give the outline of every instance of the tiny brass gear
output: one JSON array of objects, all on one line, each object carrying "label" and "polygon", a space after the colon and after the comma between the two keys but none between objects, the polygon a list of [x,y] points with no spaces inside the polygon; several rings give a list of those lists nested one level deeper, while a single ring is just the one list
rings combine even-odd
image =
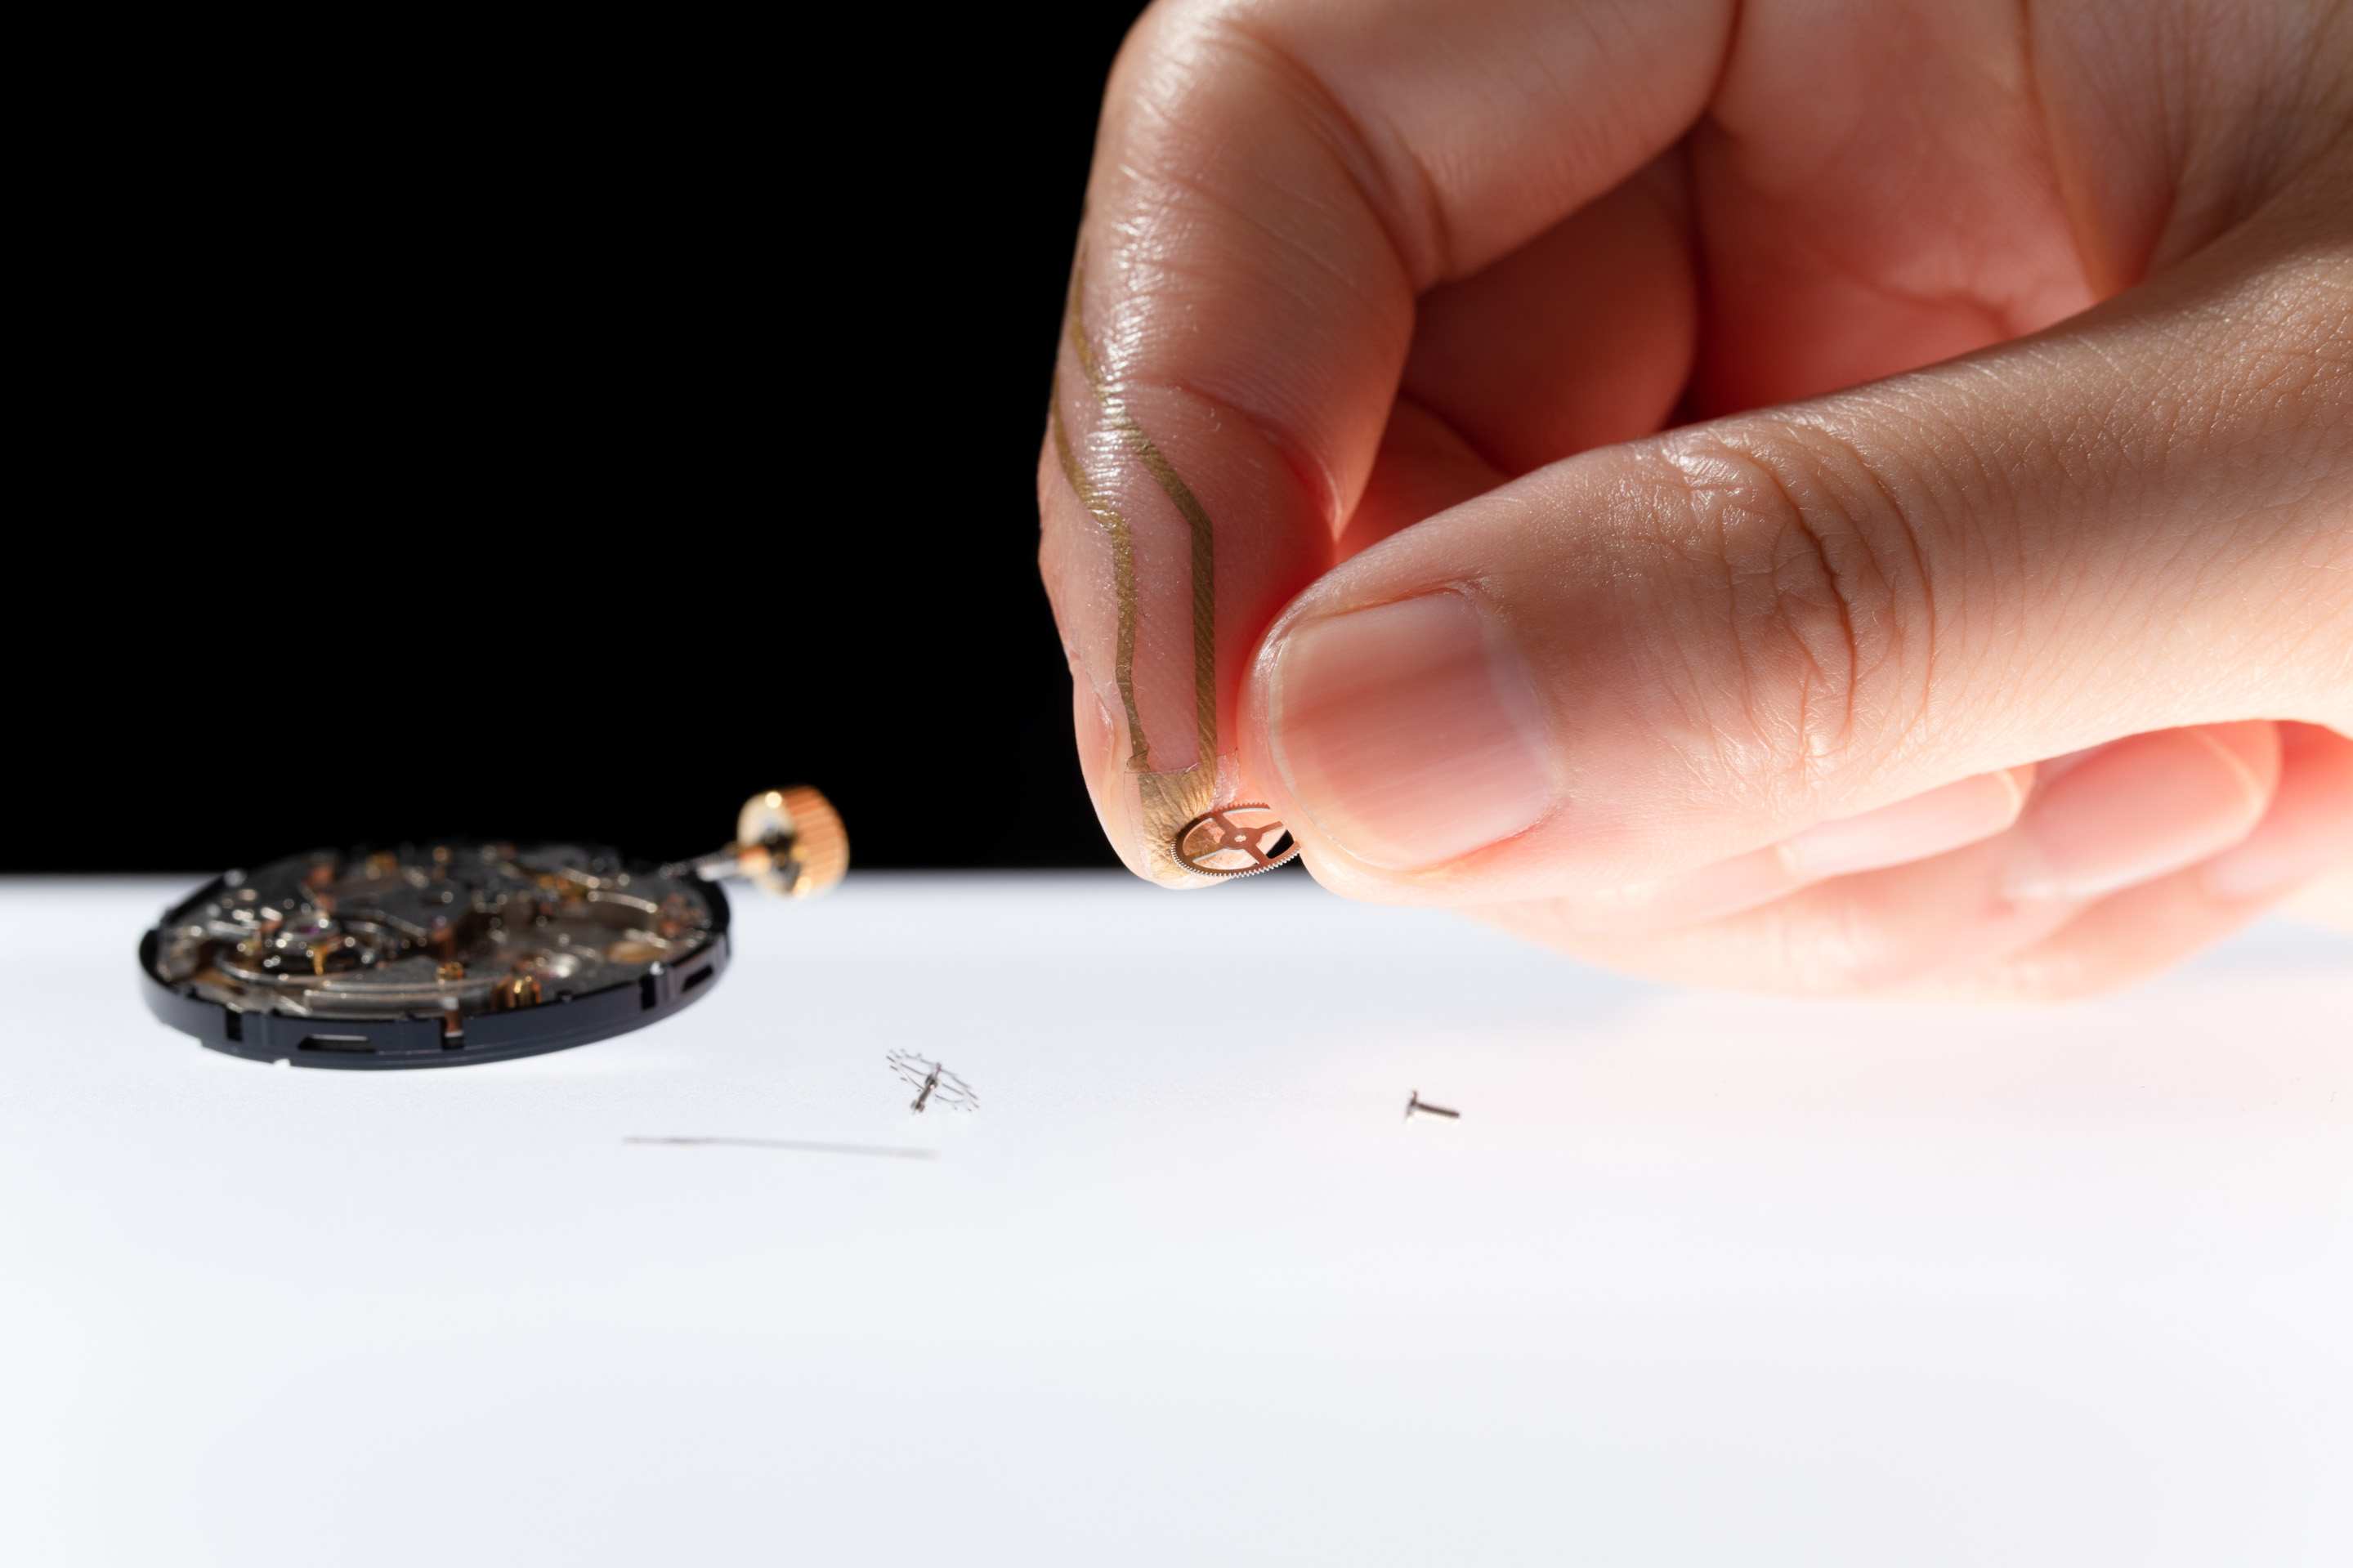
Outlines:
[{"label": "tiny brass gear", "polygon": [[1263,805],[1240,804],[1208,812],[1189,821],[1176,835],[1173,847],[1174,858],[1190,871],[1211,877],[1244,876],[1278,868],[1296,856],[1299,847],[1294,837],[1271,809]]}]

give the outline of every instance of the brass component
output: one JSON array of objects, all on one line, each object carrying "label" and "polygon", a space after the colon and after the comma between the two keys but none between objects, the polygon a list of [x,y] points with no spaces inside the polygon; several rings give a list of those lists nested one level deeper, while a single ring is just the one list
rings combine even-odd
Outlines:
[{"label": "brass component", "polygon": [[1196,820],[1211,808],[1219,783],[1217,770],[1205,764],[1184,770],[1145,772],[1133,774],[1137,792],[1145,855],[1156,880],[1182,885],[1200,875],[1181,860],[1177,849]]},{"label": "brass component", "polygon": [[492,1006],[499,1011],[540,1005],[543,991],[537,975],[528,973],[519,973],[498,985],[492,994]]},{"label": "brass component", "polygon": [[1248,875],[1279,867],[1297,856],[1298,843],[1267,805],[1239,804],[1206,813],[1187,823],[1176,836],[1175,858],[1190,871],[1208,876],[1227,877]]},{"label": "brass component", "polygon": [[436,978],[438,982],[448,983],[461,980],[465,977],[465,966],[463,962],[443,962],[436,967]]},{"label": "brass component", "polygon": [[1074,269],[1069,315],[1071,341],[1100,409],[1116,428],[1187,522],[1190,543],[1191,595],[1197,732],[1199,763],[1212,763],[1218,753],[1217,674],[1215,645],[1214,529],[1211,520],[1174,468],[1113,390],[1083,327],[1084,256]]},{"label": "brass component", "polygon": [[820,894],[839,882],[849,868],[849,846],[839,815],[818,791],[804,784],[754,795],[740,809],[735,841],[695,860],[661,868],[665,876],[696,875],[706,880],[742,876],[776,896],[800,898]]},{"label": "brass component", "polygon": [[1052,387],[1050,404],[1050,424],[1060,466],[1074,493],[1104,530],[1112,549],[1114,587],[1118,620],[1114,677],[1129,728],[1129,769],[1141,773],[1149,769],[1149,747],[1134,692],[1134,662],[1138,615],[1132,530],[1124,519],[1088,479],[1072,448],[1060,413],[1060,380]]},{"label": "brass component", "polygon": [[765,793],[747,801],[739,815],[737,844],[755,847],[755,854],[765,857],[766,866],[747,870],[768,891],[803,898],[831,889],[847,872],[849,856],[849,840],[839,816],[821,794],[810,786],[799,785]]}]

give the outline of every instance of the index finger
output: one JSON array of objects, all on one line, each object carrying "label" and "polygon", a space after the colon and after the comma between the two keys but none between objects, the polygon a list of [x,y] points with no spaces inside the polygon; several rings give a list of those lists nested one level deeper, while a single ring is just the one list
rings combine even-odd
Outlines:
[{"label": "index finger", "polygon": [[1703,106],[1730,31],[1730,0],[1519,0],[1472,8],[1442,0],[1270,0],[1259,5],[1161,5],[1146,15],[1124,48],[1108,89],[1039,468],[1043,572],[1072,665],[1082,761],[1107,832],[1130,868],[1169,886],[1202,885],[1252,865],[1249,855],[1187,856],[1178,847],[1187,826],[1212,811],[1259,800],[1237,757],[1234,711],[1250,650],[1282,605],[1326,566],[1372,465],[1413,331],[1415,296],[1436,283],[1474,272],[1619,183],[1680,135]]}]

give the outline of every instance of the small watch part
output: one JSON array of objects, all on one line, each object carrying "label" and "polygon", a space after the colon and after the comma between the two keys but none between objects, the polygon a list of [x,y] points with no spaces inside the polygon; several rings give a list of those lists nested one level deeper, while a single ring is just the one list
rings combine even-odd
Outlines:
[{"label": "small watch part", "polygon": [[419,1010],[459,1019],[634,980],[653,963],[698,951],[717,924],[707,889],[628,868],[613,852],[578,846],[451,845],[348,856],[323,851],[283,858],[249,872],[231,872],[161,931],[153,968],[157,978],[223,1005],[320,1018],[381,1016]]},{"label": "small watch part", "polygon": [[919,1091],[909,1108],[919,1114],[934,1104],[958,1110],[976,1110],[977,1100],[969,1086],[937,1062],[910,1051],[891,1052],[885,1059],[898,1076]]},{"label": "small watch part", "polygon": [[1189,821],[1176,835],[1174,848],[1175,858],[1188,870],[1215,877],[1243,876],[1274,868],[1296,857],[1298,842],[1270,808],[1262,805],[1240,804],[1210,811]]},{"label": "small watch part", "polygon": [[664,876],[693,876],[708,881],[739,876],[780,897],[805,898],[829,890],[846,875],[849,856],[848,838],[839,816],[820,793],[804,784],[756,794],[740,810],[735,841],[692,860],[662,868]]},{"label": "small watch part", "polygon": [[316,851],[222,875],[169,910],[140,947],[147,1003],[160,1019],[230,1055],[325,1068],[409,1068],[503,1059],[587,1043],[655,1022],[704,995],[729,962],[729,904],[712,879],[741,874],[775,891],[798,896],[838,882],[849,858],[840,820],[817,791],[803,786],[754,795],[741,813],[737,846],[684,867],[656,867],[595,846],[452,842],[373,851]]}]

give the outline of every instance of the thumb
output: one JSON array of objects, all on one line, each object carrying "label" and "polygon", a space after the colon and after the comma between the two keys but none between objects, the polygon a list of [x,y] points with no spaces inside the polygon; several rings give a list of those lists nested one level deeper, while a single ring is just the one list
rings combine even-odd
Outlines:
[{"label": "thumb", "polygon": [[[1624,886],[1713,862],[1961,780],[2147,731],[2259,718],[2303,720],[2353,733],[2353,232],[2339,170],[2326,172],[2175,271],[2039,336],[1830,397],[1582,455],[1426,521],[1335,569],[1293,603],[1261,643],[1244,698],[1243,756],[1323,879],[1347,892],[1394,900],[1472,903]],[[2238,767],[2227,747],[2207,747],[2215,769]]]}]

